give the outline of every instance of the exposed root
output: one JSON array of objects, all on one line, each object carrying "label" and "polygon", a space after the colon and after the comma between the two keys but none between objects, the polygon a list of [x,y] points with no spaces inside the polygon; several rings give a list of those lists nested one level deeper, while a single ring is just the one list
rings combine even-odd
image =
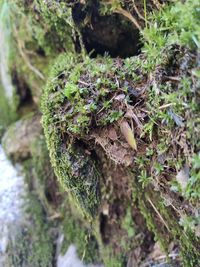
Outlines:
[{"label": "exposed root", "polygon": [[34,66],[31,63],[28,57],[24,51],[24,45],[21,41],[21,40],[18,36],[18,35],[17,31],[15,27],[13,27],[14,31],[14,35],[18,45],[19,52],[24,61],[31,71],[35,73],[40,79],[45,80],[45,78],[43,74]]},{"label": "exposed root", "polygon": [[137,29],[141,31],[142,29],[142,28],[139,24],[137,20],[132,16],[130,12],[127,11],[122,8],[117,8],[115,11],[115,13],[121,14],[122,15],[131,21]]}]

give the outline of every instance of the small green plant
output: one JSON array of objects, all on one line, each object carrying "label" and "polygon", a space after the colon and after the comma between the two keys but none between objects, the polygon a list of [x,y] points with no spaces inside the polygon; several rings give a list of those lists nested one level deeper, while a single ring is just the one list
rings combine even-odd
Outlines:
[{"label": "small green plant", "polygon": [[152,177],[147,175],[147,171],[146,170],[142,170],[139,176],[138,175],[138,180],[141,184],[143,189],[151,182],[152,178]]},{"label": "small green plant", "polygon": [[200,198],[200,153],[196,154],[195,154],[192,159],[192,167],[190,173],[190,177],[188,183],[188,184],[184,193],[185,197],[189,199],[194,201],[198,201]]},{"label": "small green plant", "polygon": [[64,89],[64,94],[69,100],[73,95],[74,94],[78,91],[78,89],[77,85],[76,85],[72,83],[67,83]]},{"label": "small green plant", "polygon": [[123,115],[123,112],[121,111],[117,111],[113,110],[113,112],[112,110],[106,119],[106,121],[112,123],[119,120]]}]

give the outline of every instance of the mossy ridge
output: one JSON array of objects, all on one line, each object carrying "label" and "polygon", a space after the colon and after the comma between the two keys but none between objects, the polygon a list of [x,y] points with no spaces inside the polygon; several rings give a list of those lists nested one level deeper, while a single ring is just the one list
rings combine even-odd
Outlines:
[{"label": "mossy ridge", "polygon": [[15,42],[14,50],[13,51],[10,62],[10,71],[13,77],[14,82],[16,86],[17,93],[23,95],[25,90],[30,91],[33,99],[38,105],[39,99],[42,93],[42,88],[45,83],[45,77],[47,76],[49,69],[49,65],[52,61],[56,55],[57,51],[52,49],[50,40],[45,36],[49,34],[42,23],[37,23],[34,18],[34,15],[31,13],[30,8],[29,12],[25,12],[23,8],[18,1],[12,3],[11,9],[12,31],[12,35]]},{"label": "mossy ridge", "polygon": [[[69,137],[67,137],[65,129],[59,124],[63,123],[55,116],[52,114],[56,114],[54,109],[63,103],[65,99],[63,92],[56,86],[56,89],[54,86],[61,72],[69,70],[71,66],[70,61],[75,64],[73,56],[68,57],[68,62],[67,66],[65,56],[61,55],[59,58],[55,66],[52,70],[52,72],[44,94],[42,106],[43,114],[43,124],[52,163],[56,173],[62,185],[75,196],[82,208],[89,216],[93,216],[96,214],[100,199],[99,186],[99,172],[96,165],[85,151],[84,146],[78,143],[70,143]],[[51,93],[53,93],[53,98],[51,94]],[[76,163],[80,163],[80,166]]]},{"label": "mossy ridge", "polygon": [[33,175],[32,179],[29,181],[30,187],[34,178],[35,189],[35,193],[38,197],[43,207],[49,218],[54,216],[55,214],[58,216],[56,220],[49,224],[49,226],[58,227],[60,232],[64,235],[64,239],[62,244],[61,253],[65,254],[68,248],[71,244],[76,245],[77,251],[80,259],[83,259],[84,263],[99,263],[100,261],[99,249],[98,244],[92,230],[91,226],[89,222],[85,220],[82,210],[78,209],[74,202],[74,201],[70,194],[68,194],[61,188],[57,182],[52,168],[50,165],[50,161],[47,147],[46,146],[45,138],[42,134],[37,140],[35,140],[31,147],[31,151],[32,157],[30,166],[27,164],[27,171]]},{"label": "mossy ridge", "polygon": [[[125,105],[135,101],[142,93],[139,88],[133,90],[132,87],[146,82],[146,78],[145,74],[139,71],[139,64],[137,58],[128,59],[124,61],[118,59],[114,60],[108,57],[104,58],[90,59],[87,57],[83,60],[79,60],[72,55],[64,55],[58,58],[58,63],[62,58],[63,62],[57,64],[64,64],[59,71],[54,73],[52,80],[52,84],[49,83],[50,90],[46,89],[50,96],[49,96],[51,103],[51,112],[56,113],[56,118],[65,130],[71,135],[84,138],[96,127],[100,127],[108,125],[122,118],[126,111]],[[121,93],[122,101],[121,101],[114,97]],[[130,68],[135,67],[135,72]],[[66,65],[70,66],[67,69]]]},{"label": "mossy ridge", "polygon": [[[10,58],[9,66],[11,75],[16,88],[16,93],[19,99],[17,107],[24,104],[23,101],[24,94],[31,94],[31,98],[36,104],[40,104],[40,98],[44,84],[49,72],[49,67],[59,53],[63,51],[74,51],[71,28],[70,24],[56,16],[52,11],[51,16],[49,17],[43,14],[45,13],[41,5],[45,5],[42,0],[40,4],[36,1],[16,1],[14,0],[12,4],[8,3],[10,11],[10,18],[12,23],[11,28],[12,39],[14,40],[12,52]],[[48,21],[49,18],[54,15],[55,15],[55,21]],[[49,10],[46,6],[46,12]],[[69,15],[65,14],[67,19]],[[62,42],[62,48],[60,47]]]}]

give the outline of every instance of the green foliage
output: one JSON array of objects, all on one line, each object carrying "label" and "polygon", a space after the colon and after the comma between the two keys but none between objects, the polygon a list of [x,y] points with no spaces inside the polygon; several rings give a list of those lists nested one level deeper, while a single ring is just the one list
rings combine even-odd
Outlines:
[{"label": "green foliage", "polygon": [[138,176],[138,180],[141,184],[143,189],[151,182],[152,178],[153,177],[148,176],[146,170],[142,170],[140,175]]},{"label": "green foliage", "polygon": [[107,246],[106,246],[103,251],[103,260],[105,267],[124,267],[126,263],[126,259],[124,255],[122,254],[124,253],[118,253],[116,256],[113,252],[111,247]]},{"label": "green foliage", "polygon": [[72,84],[68,84],[70,83],[66,84],[65,88],[64,89],[64,94],[69,100],[71,98],[73,94],[74,94],[78,91],[78,87],[76,85]]},{"label": "green foliage", "polygon": [[200,198],[200,153],[199,153],[195,155],[194,155],[192,159],[192,166],[190,174],[190,177],[188,181],[188,184],[184,193],[184,196],[192,201],[196,201],[198,202]]},{"label": "green foliage", "polygon": [[[72,33],[73,27],[71,15],[71,9],[67,7],[66,3],[62,1],[60,3],[50,0],[48,4],[42,0],[35,0],[30,2],[24,1],[20,3],[16,0],[16,5],[18,5],[22,11],[21,16],[26,15],[26,20],[29,24],[30,35],[32,33],[32,41],[36,40],[40,48],[44,49],[46,55],[48,55],[52,57],[55,52],[59,52],[63,49],[66,51],[73,51],[72,38]],[[37,12],[34,11],[37,10]]]},{"label": "green foliage", "polygon": [[200,28],[199,19],[200,15],[199,2],[198,0],[187,0],[183,2],[177,1],[171,5],[167,6],[159,12],[155,12],[151,18],[148,18],[149,26],[143,30],[143,34],[144,46],[143,51],[147,56],[147,60],[144,67],[151,71],[155,66],[163,62],[165,58],[164,48],[169,47],[174,44],[186,46],[190,48],[196,48],[200,49],[200,34],[199,36]]},{"label": "green foliage", "polygon": [[[55,87],[59,79],[59,76],[66,72],[71,68],[70,61],[74,64],[75,58],[69,54],[66,59],[66,55],[60,56],[53,68],[49,81],[46,87],[42,103],[43,114],[43,124],[52,163],[56,174],[63,187],[73,195],[83,210],[89,216],[95,216],[99,203],[100,196],[99,191],[99,172],[96,163],[92,160],[91,156],[87,154],[81,144],[75,143],[70,144],[69,140],[65,139],[66,133],[66,126],[61,127],[57,127],[58,123],[68,123],[65,116],[62,120],[57,116],[52,116],[56,109],[60,107],[66,99],[63,91],[57,91]],[[83,116],[76,122],[81,126],[87,123],[87,118]],[[79,108],[83,110],[84,106],[81,101],[79,105],[74,106],[74,108]],[[53,94],[53,97],[50,95]],[[84,115],[85,111],[83,111]]]},{"label": "green foliage", "polygon": [[[155,198],[151,194],[151,182],[154,178],[158,180],[163,176],[175,176],[176,171],[182,167],[185,161],[191,161],[191,155],[185,151],[186,143],[191,143],[192,151],[199,151],[198,125],[199,109],[196,96],[197,80],[200,76],[190,51],[199,49],[199,14],[198,1],[187,0],[183,2],[177,1],[152,15],[148,20],[149,24],[143,31],[144,47],[142,56],[125,59],[119,68],[115,60],[107,57],[94,59],[88,57],[81,59],[71,54],[61,55],[52,69],[51,76],[46,87],[43,100],[43,123],[52,162],[58,177],[65,188],[71,191],[78,201],[79,205],[88,213],[93,215],[96,211],[100,200],[98,194],[94,194],[96,183],[99,176],[96,172],[96,167],[92,158],[86,155],[77,139],[82,139],[86,142],[88,136],[94,127],[100,127],[109,125],[118,121],[124,116],[125,112],[121,106],[114,105],[114,98],[120,88],[120,93],[125,95],[124,104],[130,104],[131,100],[128,92],[129,86],[124,82],[152,84],[146,90],[145,107],[141,110],[147,114],[144,120],[142,132],[140,136],[147,146],[152,144],[152,148],[146,149],[146,154],[136,155],[134,159],[139,191],[133,197],[138,200],[140,209],[147,222],[148,227],[155,235],[155,239],[160,241],[164,250],[167,251],[169,243],[173,239],[179,243],[180,248],[185,266],[194,266],[198,264],[199,254],[195,246],[198,241],[188,229],[187,224],[179,225],[178,216],[174,216],[170,208],[165,206],[161,197],[155,193]],[[199,198],[199,172],[198,157],[194,157],[192,170],[187,192],[187,198],[192,201]],[[110,267],[123,266],[124,254],[116,258],[110,252],[105,258],[105,264]],[[181,130],[186,134],[185,145],[178,152],[174,152],[173,147],[174,140],[179,141],[175,133]],[[135,234],[130,225],[131,220],[129,214],[124,219],[123,226],[131,238]],[[111,12],[122,5],[118,0],[102,8],[103,14]],[[158,212],[167,224],[160,228],[155,218]],[[82,174],[85,169],[92,179],[88,182],[95,186],[89,186],[83,183],[88,175]],[[157,213],[150,204],[149,198],[156,207]],[[143,78],[147,75],[151,77],[148,81]],[[73,175],[78,170],[79,176]],[[184,58],[190,58],[187,63]],[[174,78],[174,83],[169,80]],[[117,79],[120,85],[116,84]]]},{"label": "green foliage", "polygon": [[121,7],[123,3],[123,1],[121,0],[112,0],[107,2],[105,1],[100,1],[100,12],[102,15],[106,15],[111,14]]}]

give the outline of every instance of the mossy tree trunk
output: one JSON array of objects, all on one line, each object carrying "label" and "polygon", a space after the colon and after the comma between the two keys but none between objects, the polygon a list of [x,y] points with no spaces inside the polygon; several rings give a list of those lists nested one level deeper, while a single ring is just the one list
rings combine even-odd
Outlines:
[{"label": "mossy tree trunk", "polygon": [[[138,266],[151,251],[154,243],[153,236],[159,241],[166,252],[170,252],[173,243],[173,249],[178,247],[177,260],[185,266],[198,266],[200,262],[199,241],[199,189],[200,181],[199,172],[200,168],[199,159],[200,144],[199,137],[200,126],[199,119],[200,83],[199,64],[200,45],[199,2],[190,0],[164,3],[160,1],[122,1],[115,0],[111,1],[44,1],[24,1],[20,8],[30,16],[36,37],[32,43],[41,64],[34,60],[35,66],[41,68],[53,58],[60,54],[49,73],[46,67],[43,84],[46,84],[42,98],[43,125],[52,165],[59,180],[63,186],[76,200],[86,218],[100,234],[103,248],[111,248],[110,259],[103,259],[110,266],[123,266],[133,259],[133,253],[139,248]],[[138,233],[144,235],[138,242]],[[116,262],[111,262],[111,257],[116,258]],[[148,240],[149,247],[144,243]],[[52,42],[54,37],[57,42]]]}]

